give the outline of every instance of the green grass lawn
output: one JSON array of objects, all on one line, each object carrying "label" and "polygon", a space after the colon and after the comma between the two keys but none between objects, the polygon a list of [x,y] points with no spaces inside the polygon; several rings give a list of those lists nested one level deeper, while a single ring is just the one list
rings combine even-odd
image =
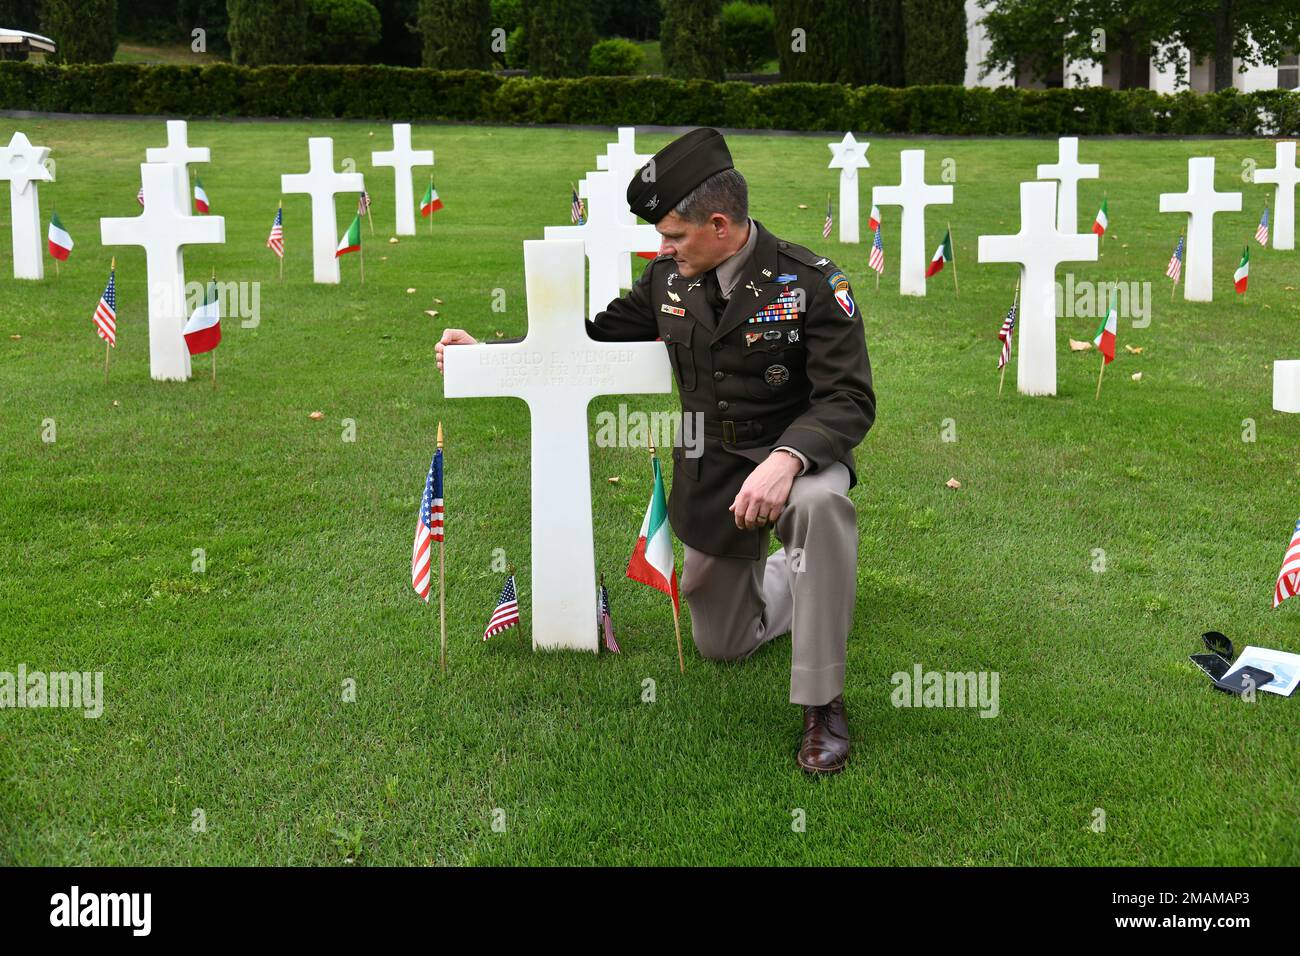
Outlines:
[{"label": "green grass lawn", "polygon": [[[568,218],[568,183],[588,170],[612,132],[421,125],[415,144],[436,148],[440,211],[433,232],[390,245],[392,172],[371,170],[368,152],[390,144],[385,123],[190,123],[190,141],[213,149],[200,173],[228,242],[187,252],[189,275],[262,282],[260,327],[225,321],[218,391],[209,388],[205,356],[187,385],[149,380],[143,250],[100,248],[97,217],[133,215],[144,148],[165,142],[163,123],[24,120],[17,126],[55,152],[59,180],[41,190],[78,243],[61,276],[33,284],[12,279],[7,203],[0,214],[0,670],[103,670],[107,707],[97,721],[65,709],[0,712],[0,861],[28,864],[654,864],[1299,864],[1296,701],[1264,695],[1253,706],[1214,692],[1187,658],[1210,627],[1246,643],[1300,652],[1300,604],[1271,610],[1272,585],[1299,509],[1297,420],[1271,411],[1271,361],[1300,355],[1299,254],[1252,248],[1251,292],[1234,297],[1229,277],[1263,207],[1264,191],[1237,178],[1247,156],[1271,166],[1272,145],[1259,141],[1084,142],[1105,177],[1080,188],[1082,228],[1107,190],[1112,228],[1101,264],[1079,265],[1074,278],[1151,281],[1154,316],[1146,330],[1120,322],[1121,351],[1096,402],[1097,353],[1071,354],[1066,338],[1091,339],[1095,318],[1059,321],[1059,396],[1032,400],[997,388],[995,333],[1010,302],[1015,267],[976,264],[977,234],[1016,231],[1019,181],[1056,156],[1052,140],[874,141],[863,185],[897,182],[899,149],[927,147],[931,180],[945,157],[956,161],[956,205],[930,211],[927,246],[952,219],[961,296],[945,270],[922,300],[897,296],[898,210],[884,208],[888,272],[877,293],[861,247],[820,240],[825,193],[835,188],[824,136],[732,136],[733,155],[752,185],[752,213],[781,236],[825,252],[850,275],[865,319],[879,401],[878,422],[858,451],[860,566],[846,693],[854,739],[850,767],[835,779],[807,779],[794,765],[801,715],[787,701],[790,640],[778,641],[741,666],[704,662],[688,643],[686,676],[678,676],[670,610],[663,595],[621,578],[650,490],[643,449],[592,449],[597,565],[609,579],[622,656],[531,652],[527,627],[479,640],[503,578],[490,565],[498,547],[518,566],[526,624],[530,601],[527,409],[513,399],[443,401],[432,349],[443,326],[520,335],[526,327],[521,242]],[[307,168],[306,137],[325,134],[368,175],[378,236],[365,229],[366,285],[348,256],[338,288],[311,283],[308,197],[285,196],[286,281],[263,244],[279,199],[279,174]],[[1163,273],[1180,221],[1157,213],[1157,193],[1185,188],[1186,156],[1218,155],[1220,189],[1246,189],[1243,212],[1218,216],[1214,305],[1171,303]],[[447,429],[449,673],[436,672],[437,613],[411,593],[408,570],[415,513],[439,419]],[[924,669],[999,672],[1000,714],[891,706],[891,673]],[[90,317],[117,254],[120,335],[108,387]],[[630,398],[634,411],[674,408],[666,395]],[[645,678],[657,681],[656,703],[640,701]],[[638,137],[644,152],[669,142],[658,134]],[[490,311],[496,288],[506,290],[506,313]],[[206,551],[206,573],[190,570],[196,548]]]}]

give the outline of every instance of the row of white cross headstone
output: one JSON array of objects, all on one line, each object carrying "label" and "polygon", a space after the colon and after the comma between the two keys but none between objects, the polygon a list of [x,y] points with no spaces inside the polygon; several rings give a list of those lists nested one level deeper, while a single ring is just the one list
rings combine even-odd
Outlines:
[{"label": "row of white cross headstone", "polygon": [[[189,165],[210,162],[209,148],[190,146],[186,121],[167,122],[167,146],[147,148],[141,174],[144,209],[137,217],[100,219],[102,245],[139,245],[145,248],[151,377],[158,380],[186,380],[191,376],[190,355],[184,344],[184,250],[187,245],[225,243],[224,219],[220,216],[194,217],[190,214]],[[49,148],[33,146],[23,132],[15,132],[8,146],[0,148],[0,179],[9,180],[15,279],[42,279],[44,258],[37,183],[53,179],[46,163]],[[360,173],[336,173],[333,168],[333,144],[330,138],[309,139],[310,170],[307,174],[282,176],[282,192],[306,192],[312,197],[314,281],[338,283],[334,197],[337,192],[361,192],[365,183]],[[410,235],[415,233],[411,168],[434,163],[432,150],[412,150],[410,124],[393,124],[394,149],[372,152],[372,164],[395,168],[397,234]]]},{"label": "row of white cross headstone", "polygon": [[[1022,271],[1017,387],[1030,395],[1055,394],[1055,271],[1064,262],[1097,260],[1097,238],[1090,233],[1077,234],[1077,183],[1100,176],[1098,165],[1079,163],[1077,138],[1062,137],[1057,163],[1039,165],[1037,175],[1049,181],[1021,184],[1021,231],[1011,236],[980,236],[979,261],[1019,263]],[[146,207],[138,218],[101,220],[104,245],[138,244],[147,250],[152,376],[161,379],[189,378],[189,356],[182,337],[185,245],[224,242],[222,217],[190,217],[188,165],[210,161],[207,148],[189,146],[184,121],[169,121],[167,146],[147,150],[142,176]],[[652,226],[638,223],[622,198],[627,182],[649,157],[635,152],[634,129],[624,128],[579,187],[590,214],[581,226],[546,227],[546,238],[581,238],[589,265],[588,314],[595,314],[631,283],[630,254],[655,248],[659,239]],[[1191,302],[1212,299],[1213,215],[1241,209],[1242,194],[1214,189],[1214,158],[1190,158],[1187,192],[1161,194],[1160,210],[1188,215],[1183,295]],[[901,180],[897,186],[873,186],[872,204],[901,207],[900,293],[925,295],[925,207],[952,202],[953,187],[924,182],[924,150],[903,150],[900,156]],[[309,139],[309,172],[282,176],[282,190],[311,196],[314,275],[317,282],[337,283],[335,195],[365,189],[360,173],[335,171],[331,138]],[[33,146],[22,133],[16,133],[8,148],[0,151],[0,174],[10,182],[16,277],[42,277],[42,262],[37,182],[51,179],[45,161],[49,149]],[[372,153],[374,165],[394,167],[399,234],[414,230],[411,168],[433,163],[433,152],[412,150],[409,124],[393,125],[394,149]],[[1294,246],[1294,191],[1300,176],[1295,163],[1295,142],[1276,143],[1276,167],[1256,171],[1256,182],[1275,184],[1273,243],[1280,249]],[[841,240],[852,241],[857,230],[857,169],[868,167],[867,145],[849,134],[831,145],[831,168],[841,169]]]}]

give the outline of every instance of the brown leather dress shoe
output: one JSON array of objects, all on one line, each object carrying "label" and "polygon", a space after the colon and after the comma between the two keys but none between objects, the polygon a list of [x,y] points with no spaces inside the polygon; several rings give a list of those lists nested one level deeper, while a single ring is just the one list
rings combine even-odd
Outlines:
[{"label": "brown leather dress shoe", "polygon": [[798,765],[809,773],[832,773],[842,770],[848,757],[850,741],[842,693],[823,706],[804,706],[804,726],[802,742],[797,758]]}]

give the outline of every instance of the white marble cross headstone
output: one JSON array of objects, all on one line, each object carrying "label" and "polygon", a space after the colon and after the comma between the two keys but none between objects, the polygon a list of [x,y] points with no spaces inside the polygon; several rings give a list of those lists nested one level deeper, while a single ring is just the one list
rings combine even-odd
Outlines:
[{"label": "white marble cross headstone", "polygon": [[[646,162],[653,157],[649,154],[640,154],[635,151],[635,127],[618,127],[617,142],[608,144],[605,153],[597,157],[597,170],[609,171],[626,186]],[[619,259],[619,288],[631,288],[631,255],[621,255]],[[627,226],[637,226],[637,217],[627,205],[623,202],[618,204],[621,219]],[[638,252],[649,252],[658,250],[657,236],[654,245]]]},{"label": "white marble cross headstone", "polygon": [[[532,626],[534,648],[596,650],[597,603],[588,434],[588,405],[596,395],[670,393],[673,379],[665,347],[659,342],[596,343],[585,334],[583,300],[583,244],[577,241],[525,240],[524,250],[529,329],[522,342],[449,347],[445,352],[444,396],[448,398],[507,396],[521,398],[528,404],[531,421],[531,480]],[[556,557],[561,542],[564,557]]]},{"label": "white marble cross headstone", "polygon": [[1052,181],[1020,183],[1021,229],[1015,235],[981,235],[978,244],[979,262],[1016,262],[1021,264],[1020,305],[1017,334],[1018,339],[1017,389],[1028,395],[1056,395],[1056,315],[1055,272],[1058,264],[1069,261],[1097,261],[1098,237],[1092,233],[1071,233],[1061,230],[1055,222],[1057,182]]},{"label": "white marble cross headstone", "polygon": [[150,163],[169,163],[175,167],[178,184],[179,208],[186,215],[190,215],[191,205],[190,183],[187,166],[192,163],[210,163],[210,150],[206,147],[192,147],[188,145],[187,122],[182,120],[167,120],[167,147],[150,147],[146,149],[146,161]]},{"label": "white marble cross headstone", "polygon": [[328,137],[311,137],[308,142],[310,165],[306,174],[282,174],[282,193],[306,193],[311,196],[314,276],[314,282],[338,284],[340,280],[339,264],[335,254],[339,237],[334,198],[335,194],[344,192],[360,194],[364,188],[364,176],[357,172],[344,173],[334,172],[333,139]]},{"label": "white marble cross headstone", "polygon": [[393,148],[389,150],[372,152],[372,165],[376,167],[392,167],[395,171],[395,183],[396,235],[415,235],[414,200],[411,171],[414,166],[433,166],[435,153],[431,150],[413,150],[411,144],[411,124],[393,124]]},{"label": "white marble cross headstone", "polygon": [[1182,272],[1185,301],[1213,301],[1213,218],[1216,213],[1242,210],[1242,194],[1238,192],[1217,192],[1214,188],[1215,157],[1195,157],[1188,160],[1188,191],[1181,193],[1165,193],[1160,195],[1159,208],[1161,212],[1184,212],[1189,214],[1185,259]]},{"label": "white marble cross headstone", "polygon": [[141,165],[141,176],[145,195],[145,207],[139,216],[131,218],[101,218],[101,239],[103,246],[141,245],[146,253],[151,377],[156,380],[187,380],[190,375],[190,357],[182,332],[186,320],[185,307],[184,245],[225,242],[224,218],[219,216],[190,216],[179,210],[176,195],[180,183],[171,164],[149,163]]},{"label": "white marble cross headstone", "polygon": [[0,147],[0,180],[9,180],[10,206],[14,277],[18,279],[43,279],[43,247],[37,182],[52,181],[52,176],[44,164],[50,149],[32,145],[24,133],[15,131],[7,147]]},{"label": "white marble cross headstone", "polygon": [[1276,185],[1273,207],[1273,217],[1271,235],[1274,249],[1289,250],[1295,249],[1295,189],[1300,180],[1300,170],[1296,165],[1297,144],[1294,140],[1275,143],[1275,167],[1268,169],[1256,169],[1253,180],[1257,183],[1270,183]]},{"label": "white marble cross headstone", "polygon": [[828,168],[841,170],[839,186],[839,240],[843,243],[856,243],[860,242],[859,191],[857,169],[871,166],[865,155],[870,143],[858,143],[851,132],[846,132],[842,140],[828,145],[833,155]]},{"label": "white marble cross headstone", "polygon": [[901,183],[895,186],[873,186],[872,191],[872,203],[878,205],[898,205],[902,207],[899,261],[901,294],[922,296],[926,295],[925,269],[929,259],[925,246],[925,206],[932,204],[951,204],[953,200],[953,186],[926,184],[924,180],[925,151],[918,149],[902,150],[900,155]]},{"label": "white marble cross headstone", "polygon": [[653,225],[647,224],[628,224],[620,211],[627,208],[626,191],[629,180],[622,179],[611,170],[590,173],[578,185],[579,195],[588,199],[588,217],[582,226],[545,226],[544,239],[582,239],[589,264],[588,289],[589,317],[593,317],[620,294],[620,259],[626,261],[630,253],[659,249],[660,238]]},{"label": "white marble cross headstone", "polygon": [[1051,164],[1038,164],[1037,175],[1039,179],[1059,180],[1057,216],[1057,225],[1062,232],[1077,233],[1077,184],[1080,179],[1099,179],[1099,164],[1082,164],[1078,162],[1078,151],[1079,141],[1077,137],[1060,137],[1058,141],[1058,162]]}]

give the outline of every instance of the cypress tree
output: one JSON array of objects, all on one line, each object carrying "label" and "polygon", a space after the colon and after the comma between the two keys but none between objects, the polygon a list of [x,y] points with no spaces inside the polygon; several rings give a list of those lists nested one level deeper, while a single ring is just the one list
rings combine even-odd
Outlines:
[{"label": "cypress tree", "polygon": [[524,6],[524,37],[527,67],[532,75],[547,77],[572,77],[585,75],[594,38],[589,0],[529,0]]},{"label": "cypress tree", "polygon": [[782,79],[787,81],[861,83],[868,82],[871,34],[868,0],[773,0],[778,54]]},{"label": "cypress tree", "polygon": [[51,59],[61,63],[102,63],[113,61],[117,48],[117,35],[116,31],[117,9],[116,0],[85,0],[78,2],[71,0],[45,0],[41,5],[41,32],[55,41],[58,49]]},{"label": "cypress tree", "polygon": [[903,0],[869,0],[869,11],[871,40],[867,65],[867,77],[866,82],[883,86],[898,87],[903,86],[905,81],[904,60],[905,35],[904,31]]},{"label": "cypress tree", "polygon": [[490,0],[420,0],[418,24],[423,38],[422,61],[424,66],[439,69],[464,69],[491,70],[490,32],[491,28]]},{"label": "cypress tree", "polygon": [[681,79],[705,79],[719,81],[724,80],[726,55],[721,18],[721,0],[663,0],[664,15],[660,26],[661,48],[665,72],[668,76]]},{"label": "cypress tree", "polygon": [[966,70],[967,30],[964,0],[903,0],[903,20],[908,26],[904,42],[903,71],[906,85],[963,84]]},{"label": "cypress tree", "polygon": [[229,0],[228,8],[230,17],[228,36],[233,61],[237,64],[255,66],[271,64],[303,63],[307,25],[306,0]]}]

